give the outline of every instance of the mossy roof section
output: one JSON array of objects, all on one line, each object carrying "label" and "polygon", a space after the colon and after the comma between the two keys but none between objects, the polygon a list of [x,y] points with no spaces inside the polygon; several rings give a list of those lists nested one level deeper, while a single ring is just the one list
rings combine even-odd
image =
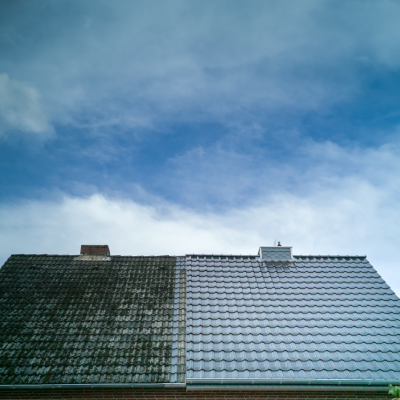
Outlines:
[{"label": "mossy roof section", "polygon": [[172,334],[172,322],[174,301],[175,257],[127,257],[113,256],[110,261],[78,261],[75,256],[12,255],[0,270],[0,384],[28,384],[119,383],[169,383]]}]

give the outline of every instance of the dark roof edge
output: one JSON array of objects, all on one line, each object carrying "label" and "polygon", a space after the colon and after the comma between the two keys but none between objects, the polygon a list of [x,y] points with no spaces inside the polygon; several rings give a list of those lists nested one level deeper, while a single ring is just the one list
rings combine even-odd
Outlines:
[{"label": "dark roof edge", "polygon": [[27,384],[5,385],[0,385],[0,390],[3,389],[48,389],[69,388],[73,389],[84,388],[101,388],[99,387],[108,388],[147,388],[145,387],[154,388],[165,388],[172,387],[170,388],[182,387],[182,388],[186,387],[186,383],[123,383],[119,384],[105,383],[98,384]]},{"label": "dark roof edge", "polygon": [[[241,258],[246,257],[246,258],[250,257],[259,259],[259,256],[254,254],[223,254],[204,253],[200,254],[196,254],[174,255],[110,255],[110,257],[120,258],[120,257],[143,258],[152,258],[169,257],[173,258],[180,257],[204,257],[209,256],[214,257],[234,257]],[[365,259],[368,257],[365,255],[295,255],[294,253],[293,257],[296,258],[345,258],[347,257],[352,258]],[[35,254],[31,254],[18,253],[14,254],[11,254],[9,258],[13,256],[40,256],[63,257],[78,257],[80,254]]]},{"label": "dark roof edge", "polygon": [[233,257],[242,258],[244,257],[249,258],[247,257],[259,258],[259,256],[254,254],[219,254],[207,253],[204,253],[200,254],[185,254],[184,258],[185,257]]},{"label": "dark roof edge", "polygon": [[[61,257],[77,257],[83,254],[48,254],[22,253],[14,253],[16,254],[11,254],[9,258],[13,256],[42,256]],[[110,257],[122,257],[143,258],[152,258],[169,257],[174,258],[179,257],[183,257],[185,256],[165,255],[110,255]]]},{"label": "dark roof edge", "polygon": [[383,391],[387,392],[389,390],[389,386],[369,386],[327,385],[263,385],[259,384],[249,385],[235,385],[187,385],[187,391],[206,390],[247,390],[278,391],[310,391],[308,390],[317,391],[326,391],[330,390],[337,391]]},{"label": "dark roof edge", "polygon": [[379,388],[382,390],[388,390],[390,384],[395,385],[400,385],[400,381],[366,380],[324,380],[320,379],[312,380],[282,380],[250,379],[187,379],[186,381],[187,387],[201,386],[214,387],[216,388],[222,386],[234,388],[238,388],[244,386],[261,386],[266,388],[277,387],[293,388],[298,386],[306,388],[312,387],[331,388],[337,390],[344,387],[349,388],[368,388],[372,390],[375,390]]}]

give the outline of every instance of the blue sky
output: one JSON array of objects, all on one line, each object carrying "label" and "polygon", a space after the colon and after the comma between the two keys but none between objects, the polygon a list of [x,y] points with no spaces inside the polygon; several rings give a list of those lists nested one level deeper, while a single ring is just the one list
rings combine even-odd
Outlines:
[{"label": "blue sky", "polygon": [[12,253],[77,253],[81,243],[109,244],[113,254],[255,253],[260,245],[272,245],[275,239],[292,246],[295,254],[365,254],[395,291],[400,294],[400,269],[397,262],[400,232],[399,184],[400,56],[400,4],[396,1],[186,1],[46,1],[0,1],[0,217],[1,263]]}]

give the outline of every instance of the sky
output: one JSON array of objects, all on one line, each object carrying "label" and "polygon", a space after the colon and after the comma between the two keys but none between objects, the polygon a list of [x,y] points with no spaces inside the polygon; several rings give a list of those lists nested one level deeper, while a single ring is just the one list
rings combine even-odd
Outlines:
[{"label": "sky", "polygon": [[139,1],[68,0],[0,1],[0,265],[12,254],[79,254],[80,244],[108,244],[113,255],[182,255],[190,253],[256,254],[260,246],[272,246],[275,240],[292,247],[294,254],[365,255],[395,292],[400,295],[400,265],[398,260],[400,221],[400,1],[247,0]]}]

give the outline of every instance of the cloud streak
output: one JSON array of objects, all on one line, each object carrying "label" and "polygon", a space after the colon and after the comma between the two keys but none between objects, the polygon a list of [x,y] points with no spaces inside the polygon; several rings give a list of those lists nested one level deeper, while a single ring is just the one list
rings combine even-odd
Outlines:
[{"label": "cloud streak", "polygon": [[[396,50],[400,35],[397,22],[400,17],[400,5],[393,1],[367,3],[357,1],[342,3],[308,0],[300,3],[283,1],[273,2],[252,1],[244,7],[242,2],[183,2],[155,3],[122,1],[112,4],[104,1],[86,2],[70,1],[68,5],[43,1],[40,7],[30,1],[24,4],[26,11],[22,14],[20,6],[10,5],[7,10],[8,19],[3,21],[3,48],[10,56],[7,61],[0,62],[0,67],[6,72],[12,70],[18,80],[30,81],[43,95],[53,123],[92,127],[119,125],[122,129],[141,130],[159,130],[172,122],[213,120],[225,124],[233,119],[262,120],[283,109],[286,113],[307,112],[326,112],[337,103],[351,101],[359,92],[362,79],[359,72],[366,64],[384,68],[398,68],[400,60]],[[38,29],[31,30],[31,22],[38,20],[48,21]],[[19,55],[26,48],[23,52],[25,63],[20,62]]]},{"label": "cloud streak", "polygon": [[219,141],[209,146],[200,146],[170,159],[160,180],[165,187],[165,191],[179,202],[194,207],[215,207],[222,212],[225,207],[247,206],[257,204],[275,193],[290,193],[294,195],[306,196],[323,191],[338,190],[345,198],[347,194],[343,187],[355,183],[370,185],[393,199],[400,195],[400,185],[397,178],[400,172],[399,143],[397,139],[379,147],[341,146],[329,141],[315,141],[296,132],[277,133],[275,138],[266,140],[263,133],[258,134],[256,127],[250,127],[236,134],[226,135]]},{"label": "cloud streak", "polygon": [[4,73],[0,75],[0,136],[6,136],[9,132],[20,133],[26,133],[34,135],[40,138],[45,138],[50,136],[52,131],[47,114],[44,108],[40,94],[37,89],[26,83],[11,79],[8,75]]}]

